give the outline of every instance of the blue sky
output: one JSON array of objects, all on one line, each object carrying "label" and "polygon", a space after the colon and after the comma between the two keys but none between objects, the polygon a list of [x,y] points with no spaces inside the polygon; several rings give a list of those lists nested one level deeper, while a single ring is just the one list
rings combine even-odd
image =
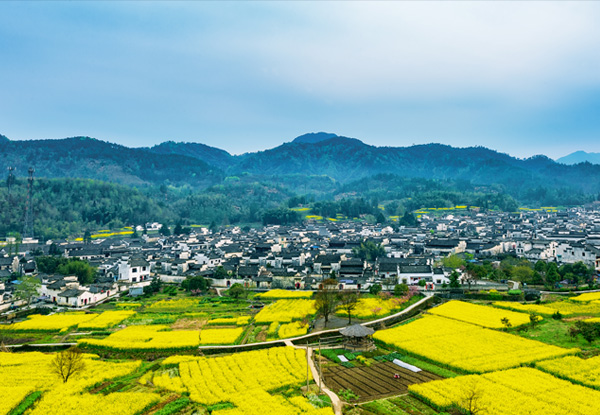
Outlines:
[{"label": "blue sky", "polygon": [[521,157],[543,154],[556,158],[578,150],[600,152],[600,3],[590,2],[5,2],[0,2],[0,132],[12,139],[57,138],[85,135],[130,146],[150,146],[167,140],[201,142],[236,154],[271,148],[306,132],[326,131],[357,138],[377,146],[400,146],[436,142],[462,147],[480,145]]}]

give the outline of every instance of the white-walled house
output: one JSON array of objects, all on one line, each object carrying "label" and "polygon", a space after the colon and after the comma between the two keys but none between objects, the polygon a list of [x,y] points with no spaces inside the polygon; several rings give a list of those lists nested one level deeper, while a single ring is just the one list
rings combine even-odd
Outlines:
[{"label": "white-walled house", "polygon": [[117,263],[118,271],[118,275],[114,278],[118,281],[123,281],[132,283],[144,281],[150,278],[150,263],[142,258],[131,257],[133,258],[122,259]]}]

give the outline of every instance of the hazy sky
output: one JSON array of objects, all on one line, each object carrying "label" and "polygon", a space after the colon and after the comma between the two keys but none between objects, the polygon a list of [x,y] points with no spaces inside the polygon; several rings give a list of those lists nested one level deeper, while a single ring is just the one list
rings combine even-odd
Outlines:
[{"label": "hazy sky", "polygon": [[12,139],[51,138],[85,135],[130,146],[149,146],[168,140],[200,142],[237,153],[267,149],[307,132],[325,131],[358,138],[372,145],[406,146],[418,143],[438,142],[460,147],[481,145],[521,157],[542,153],[554,158],[579,150],[600,152],[600,4],[596,2],[172,2],[1,2],[0,7],[0,132]]}]

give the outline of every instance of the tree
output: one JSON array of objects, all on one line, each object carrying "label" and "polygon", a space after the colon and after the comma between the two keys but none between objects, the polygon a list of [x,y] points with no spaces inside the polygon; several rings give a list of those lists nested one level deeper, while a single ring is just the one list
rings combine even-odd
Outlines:
[{"label": "tree", "polygon": [[373,261],[380,257],[385,256],[385,250],[381,244],[377,244],[370,240],[362,242],[358,248],[353,248],[353,254],[361,259],[368,261]]},{"label": "tree", "polygon": [[537,324],[541,321],[541,317],[535,312],[530,312],[529,315],[530,320],[530,324],[532,328],[535,328]]},{"label": "tree", "polygon": [[209,280],[208,280],[201,276],[196,276],[192,277],[188,277],[182,282],[181,286],[187,291],[198,291],[196,290],[205,291],[209,286]]},{"label": "tree", "polygon": [[73,258],[68,260],[66,264],[59,265],[56,271],[63,275],[73,275],[77,276],[79,283],[84,284],[89,284],[93,282],[95,278],[96,274],[96,268],[92,267],[87,261],[81,260],[77,258]]},{"label": "tree", "polygon": [[241,297],[245,297],[246,293],[246,291],[242,284],[238,283],[234,283],[229,289],[227,292],[229,296],[234,297],[232,298],[238,299]]},{"label": "tree", "polygon": [[39,288],[41,287],[41,283],[39,279],[33,276],[24,275],[20,277],[19,282],[15,287],[15,293],[16,297],[27,302],[27,304],[30,304],[32,298],[37,296]]},{"label": "tree", "polygon": [[144,287],[144,293],[148,293],[150,294],[159,292],[162,286],[162,282],[161,279],[157,277],[153,279],[149,285]]},{"label": "tree", "polygon": [[223,266],[219,266],[215,269],[214,274],[214,278],[217,279],[224,279],[228,277],[229,276],[227,272]]},{"label": "tree", "polygon": [[325,325],[327,324],[330,314],[335,310],[337,303],[337,281],[332,279],[328,279],[323,282],[321,288],[317,292],[315,299],[315,306],[318,315],[322,316],[324,319]]},{"label": "tree", "polygon": [[449,284],[450,288],[460,288],[459,275],[457,271],[455,270],[453,270],[450,275],[449,278],[450,282]]},{"label": "tree", "polygon": [[87,244],[91,243],[92,239],[91,232],[88,230],[87,229],[84,233],[83,240],[85,244]]},{"label": "tree", "polygon": [[[49,255],[54,256],[58,255],[62,255],[62,252],[56,243],[53,242],[50,246],[49,249]],[[37,260],[36,261],[37,263]]]},{"label": "tree", "polygon": [[418,281],[418,285],[421,287],[425,287],[427,284],[426,280],[425,279],[421,279]]},{"label": "tree", "polygon": [[552,262],[548,264],[548,265],[546,273],[546,286],[551,287],[555,286],[560,280],[560,273],[559,275],[557,264],[553,262]]},{"label": "tree", "polygon": [[358,305],[359,297],[359,292],[354,290],[345,290],[340,292],[338,296],[338,300],[340,304],[340,308],[344,310],[348,315],[349,321],[348,319],[348,324],[351,324],[351,315]]},{"label": "tree", "polygon": [[464,390],[460,406],[465,409],[467,415],[474,415],[487,412],[486,408],[483,402],[483,391],[478,385],[475,380],[471,380],[470,385]]},{"label": "tree", "polygon": [[376,223],[380,224],[384,224],[386,221],[386,219],[384,215],[381,211],[379,211],[376,216]]},{"label": "tree", "polygon": [[183,228],[181,224],[181,222],[178,222],[175,227],[173,231],[174,236],[175,235],[179,235],[183,234]]},{"label": "tree", "polygon": [[512,324],[507,317],[503,317],[502,319],[501,317],[501,323],[504,325],[505,329],[506,330],[507,330],[512,327]]},{"label": "tree", "polygon": [[369,287],[369,293],[373,295],[377,295],[382,290],[382,286],[379,284],[374,284]]},{"label": "tree", "polygon": [[458,256],[453,254],[442,259],[442,263],[444,267],[450,268],[454,270],[462,267],[465,266],[465,262],[462,258]]},{"label": "tree", "polygon": [[162,235],[167,237],[171,235],[171,233],[169,227],[166,223],[163,223],[160,229],[160,232]]},{"label": "tree", "polygon": [[85,364],[83,354],[77,347],[72,347],[64,351],[57,353],[55,357],[51,362],[51,372],[59,376],[63,380],[63,384],[67,382],[69,378],[81,372],[85,369]]}]

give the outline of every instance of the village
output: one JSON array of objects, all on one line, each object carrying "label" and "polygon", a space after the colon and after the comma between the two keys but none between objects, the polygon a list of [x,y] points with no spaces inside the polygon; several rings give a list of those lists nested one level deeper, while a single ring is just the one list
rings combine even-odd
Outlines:
[{"label": "village", "polygon": [[[417,227],[382,226],[360,222],[309,221],[300,226],[268,226],[258,229],[225,228],[213,231],[200,227],[172,236],[158,224],[140,225],[133,235],[108,238],[88,237],[79,241],[11,241],[3,247],[0,336],[0,380],[5,380],[0,413],[77,413],[79,407],[92,405],[113,414],[214,414],[221,415],[254,414],[269,408],[277,414],[312,415],[470,414],[573,413],[585,415],[600,402],[600,387],[594,377],[600,353],[600,293],[597,289],[600,255],[600,211],[589,207],[565,210],[550,209],[524,210],[518,213],[441,212],[421,213]],[[55,267],[57,272],[42,272],[53,264],[78,264],[72,268]],[[557,396],[581,396],[577,404]]]},{"label": "village", "polygon": [[[393,290],[397,284],[420,285],[420,290],[433,292],[448,288],[452,271],[457,270],[462,285],[467,283],[489,289],[507,290],[523,288],[523,281],[492,280],[472,275],[459,268],[454,269],[439,261],[446,256],[459,255],[472,263],[488,260],[497,265],[503,256],[513,256],[535,262],[540,261],[567,264],[582,263],[600,273],[600,210],[579,208],[562,211],[524,211],[520,213],[487,212],[468,215],[451,214],[423,215],[415,228],[385,226],[351,222],[306,223],[302,226],[272,226],[244,231],[236,226],[211,233],[207,228],[193,228],[192,234],[163,237],[158,231],[156,224],[144,227],[157,230],[137,238],[101,238],[87,242],[49,241],[45,243],[24,240],[21,244],[3,248],[0,254],[0,311],[23,303],[12,293],[20,275],[36,276],[40,283],[36,300],[74,307],[90,306],[130,290],[135,295],[155,277],[166,283],[180,283],[189,277],[198,276],[206,278],[214,288],[226,288],[238,283],[249,289],[269,289],[274,288],[316,290],[328,276],[337,279],[339,288],[367,291],[374,285],[380,285],[385,290]],[[86,285],[79,284],[74,276],[48,275],[40,272],[35,261],[36,256],[47,255],[53,251],[66,258],[76,258],[87,261],[98,270],[94,283]],[[371,243],[370,247],[380,247],[383,251],[373,253],[364,248],[365,242]],[[561,281],[567,285],[572,281]]]}]

